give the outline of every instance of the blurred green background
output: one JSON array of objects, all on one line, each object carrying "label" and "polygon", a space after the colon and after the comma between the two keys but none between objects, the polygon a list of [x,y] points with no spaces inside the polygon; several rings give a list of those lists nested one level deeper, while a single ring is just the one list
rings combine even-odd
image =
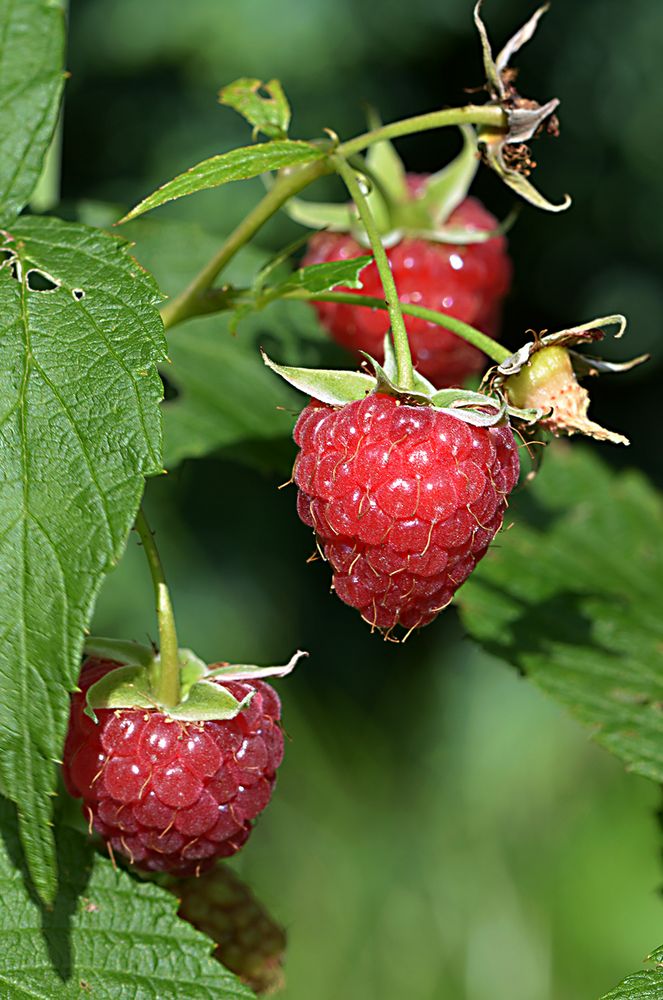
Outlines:
[{"label": "blurred green background", "polygon": [[[326,567],[305,564],[313,540],[294,515],[294,491],[275,488],[286,477],[253,471],[228,453],[181,467],[148,487],[148,505],[172,581],[182,642],[208,658],[278,663],[299,646],[312,654],[293,678],[281,684],[290,743],[275,799],[236,865],[289,929],[288,1000],[592,1000],[633,968],[662,937],[656,787],[626,774],[550,701],[466,640],[453,610],[402,648],[383,643],[351,611],[329,596]],[[463,89],[481,84],[482,71],[469,0],[416,0],[370,4],[364,0],[187,0],[72,0],[63,159],[63,198],[129,205],[193,162],[250,139],[242,120],[215,104],[217,88],[238,76],[281,77],[294,108],[294,135],[315,136],[327,125],[347,137],[364,127],[363,101],[372,103],[387,120],[466,100]],[[526,208],[509,237],[517,275],[506,312],[505,340],[515,348],[528,327],[555,329],[618,310],[630,316],[627,340],[604,346],[608,357],[653,352],[647,367],[594,387],[594,416],[633,438],[630,451],[603,447],[604,459],[638,465],[663,484],[663,457],[652,428],[658,428],[659,318],[663,310],[663,198],[660,66],[663,8],[656,0],[557,0],[535,40],[518,58],[523,93],[538,98],[561,97],[561,138],[538,143],[536,184],[554,201],[571,191],[575,206],[557,218]],[[132,540],[126,558],[103,587],[94,630],[141,639],[154,631],[150,592],[141,554]],[[222,237],[261,193],[258,181],[191,197],[159,211],[162,217],[195,221]],[[458,147],[455,135],[433,133],[404,140],[399,147],[411,170],[436,170]],[[484,14],[498,46],[532,9],[516,0],[486,0]],[[483,170],[475,190],[500,217],[507,213],[512,198]],[[301,231],[282,216],[266,226],[259,243],[275,249]]]}]

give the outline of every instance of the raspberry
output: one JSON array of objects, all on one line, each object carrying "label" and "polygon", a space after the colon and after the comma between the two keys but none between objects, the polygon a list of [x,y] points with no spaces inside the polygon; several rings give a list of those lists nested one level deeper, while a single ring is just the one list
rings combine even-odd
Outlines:
[{"label": "raspberry", "polygon": [[[424,306],[451,315],[494,337],[498,336],[502,302],[510,287],[512,268],[504,237],[495,237],[483,243],[454,245],[407,236],[386,250],[402,303]],[[483,354],[447,329],[419,318],[404,316],[415,367],[438,387],[459,385],[483,366]],[[315,307],[322,324],[337,342],[357,353],[363,351],[383,361],[383,339],[390,326],[386,311],[345,304],[318,302]],[[371,253],[347,233],[319,232],[310,239],[303,265],[355,258]],[[477,230],[496,229],[497,221],[476,198],[467,197],[451,215],[445,225]],[[362,289],[346,289],[359,294],[383,298],[383,290],[377,267],[373,261],[361,273]],[[410,191],[415,194],[418,179],[409,176]]]},{"label": "raspberry", "polygon": [[509,426],[475,427],[436,408],[405,405],[390,396],[375,394],[337,409],[313,400],[301,413],[293,434],[300,448],[293,475],[298,488],[298,511],[302,520],[313,528],[325,557],[332,565],[334,589],[344,602],[356,608],[373,627],[390,630],[398,623],[409,630],[431,622],[473,570],[502,524],[507,498],[516,483],[519,471],[518,450]]},{"label": "raspberry", "polygon": [[86,689],[119,664],[113,661],[90,658],[84,663],[79,682],[81,692],[72,696],[69,728],[64,751],[64,780],[71,795],[83,798],[83,812],[112,850],[121,853],[140,868],[184,875],[196,874],[212,865],[216,858],[234,855],[248,839],[252,820],[268,805],[278,768],[283,756],[283,736],[279,726],[280,702],[274,690],[261,680],[226,681],[222,684],[239,700],[254,691],[250,704],[232,720],[193,723],[174,720],[154,709],[96,709],[97,725],[84,713]]},{"label": "raspberry", "polygon": [[284,985],[282,961],[286,943],[285,931],[276,924],[248,887],[225,865],[219,864],[200,879],[185,879],[168,886],[180,899],[179,915],[209,936],[216,944],[214,955],[223,965],[239,976],[257,993],[272,993]]}]

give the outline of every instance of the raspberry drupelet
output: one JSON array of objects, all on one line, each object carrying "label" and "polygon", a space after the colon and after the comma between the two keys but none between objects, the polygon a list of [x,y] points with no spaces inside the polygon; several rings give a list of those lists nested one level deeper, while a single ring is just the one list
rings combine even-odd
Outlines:
[{"label": "raspberry drupelet", "polygon": [[120,663],[90,657],[83,666],[79,683],[81,691],[72,696],[70,722],[64,753],[64,778],[71,795],[83,798],[83,810],[91,826],[104,838],[111,852],[120,852],[139,868],[191,876],[209,868],[217,858],[235,854],[249,837],[252,820],[268,805],[283,752],[283,737],[279,724],[281,703],[273,688],[261,680],[227,681],[222,684],[240,700],[253,691],[252,702],[233,719],[195,723],[174,720],[159,711],[140,709],[96,709],[97,724],[84,712],[86,692],[90,686]]},{"label": "raspberry drupelet", "polygon": [[333,588],[344,602],[358,609],[368,624],[385,631],[399,624],[409,630],[430,623],[446,605],[480,560],[502,524],[509,494],[517,482],[519,471],[518,449],[509,425],[476,427],[433,407],[404,405],[388,395],[374,394],[336,409],[313,400],[301,413],[293,434],[300,449],[294,468],[294,479],[298,487],[298,514],[315,531],[320,549],[333,568]]}]

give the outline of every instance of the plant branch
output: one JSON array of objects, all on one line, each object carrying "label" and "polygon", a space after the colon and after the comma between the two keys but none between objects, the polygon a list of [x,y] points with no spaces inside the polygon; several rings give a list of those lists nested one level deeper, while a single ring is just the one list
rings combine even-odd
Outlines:
[{"label": "plant branch", "polygon": [[419,115],[378,127],[340,144],[335,152],[339,155],[347,158],[382,140],[392,139],[416,133],[453,125],[470,124],[481,125],[498,131],[506,131],[508,126],[506,115],[500,107],[495,105],[470,105],[460,108],[449,108]]},{"label": "plant branch", "polygon": [[406,389],[414,389],[414,378],[409,343],[397,290],[388,258],[380,234],[365,196],[362,191],[355,172],[343,158],[335,156],[333,162],[339,174],[342,178],[356,206],[363,225],[369,239],[382,284],[391,324],[391,334],[394,346],[399,387]]},{"label": "plant branch", "polygon": [[[420,306],[400,302],[400,306],[402,313],[428,321],[449,330],[474,346],[499,364],[511,356],[513,352],[502,346],[493,339],[470,325],[450,315]],[[315,301],[332,302],[387,310],[388,306],[384,299],[347,292],[310,293],[303,290],[294,290],[281,296],[285,299],[311,302]]]},{"label": "plant branch", "polygon": [[[333,167],[330,159],[325,158],[295,170],[285,171],[279,175],[274,185],[230,235],[217,252],[182,292],[163,306],[160,312],[166,329],[189,318],[214,311],[204,300],[214,281],[233,257],[289,198],[297,194],[315,180],[331,172]],[[349,157],[382,140],[453,125],[468,124],[482,125],[500,131],[507,128],[506,116],[500,107],[489,105],[479,106],[469,105],[464,107],[445,109],[416,116],[381,126],[340,144],[337,149],[338,156]]]},{"label": "plant branch", "polygon": [[186,319],[208,311],[200,307],[202,299],[218,275],[235,255],[285,202],[317,178],[330,172],[330,166],[323,158],[296,170],[281,173],[274,185],[228,237],[219,250],[185,289],[176,297],[162,307],[161,315],[166,329]]},{"label": "plant branch", "polygon": [[154,587],[159,634],[160,653],[158,674],[154,679],[155,695],[159,703],[167,707],[173,707],[180,702],[180,676],[178,646],[174,615],[170,596],[158,550],[151,530],[141,506],[136,517],[135,528],[140,538],[148,563]]}]

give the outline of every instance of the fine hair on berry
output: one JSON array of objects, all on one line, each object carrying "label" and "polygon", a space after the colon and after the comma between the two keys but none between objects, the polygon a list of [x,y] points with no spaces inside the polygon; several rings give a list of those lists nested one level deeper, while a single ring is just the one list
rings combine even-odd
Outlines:
[{"label": "fine hair on berry", "polygon": [[371,626],[388,631],[398,624],[409,630],[430,623],[446,605],[483,556],[501,526],[509,494],[519,478],[519,457],[514,435],[508,424],[478,427],[431,406],[408,406],[387,395],[375,394],[337,408],[313,400],[302,412],[293,433],[300,450],[293,471],[298,490],[298,511],[302,520],[314,529],[321,552],[333,568],[333,586],[340,599],[357,609]]},{"label": "fine hair on berry", "polygon": [[235,854],[248,839],[253,819],[268,805],[283,752],[279,697],[270,685],[260,680],[225,681],[223,685],[240,701],[252,693],[252,700],[233,720],[188,722],[170,718],[161,711],[134,708],[96,709],[97,723],[84,712],[87,688],[120,664],[90,657],[83,666],[79,683],[81,691],[73,695],[63,768],[66,786],[73,796],[82,798],[84,815],[112,852],[121,854],[141,869],[193,876],[210,867],[217,858]]}]

